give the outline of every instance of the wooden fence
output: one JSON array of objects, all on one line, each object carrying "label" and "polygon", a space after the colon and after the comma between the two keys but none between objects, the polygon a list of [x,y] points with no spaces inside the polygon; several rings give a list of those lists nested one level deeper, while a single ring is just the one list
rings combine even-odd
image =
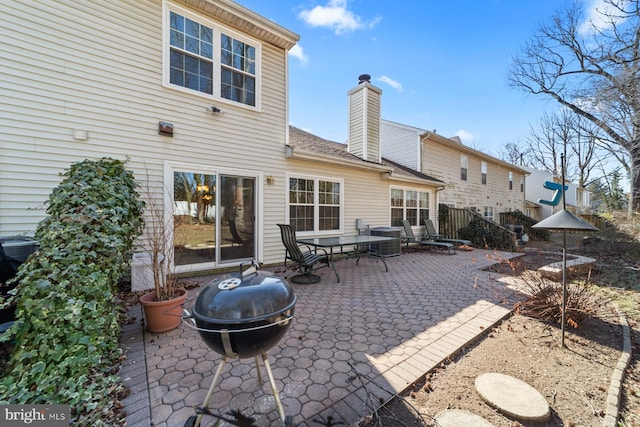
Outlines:
[{"label": "wooden fence", "polygon": [[[473,222],[474,227],[480,227],[483,231],[476,234],[492,236],[492,241],[503,242],[498,249],[505,249],[509,250],[515,248],[516,244],[516,234],[512,231],[494,222],[487,220],[481,215],[469,209],[459,208],[452,208],[442,204],[439,209],[439,233],[445,237],[454,238],[470,238],[465,234],[460,235],[461,230],[469,228]],[[478,241],[474,241],[474,245],[480,245],[484,246],[483,242]]]}]

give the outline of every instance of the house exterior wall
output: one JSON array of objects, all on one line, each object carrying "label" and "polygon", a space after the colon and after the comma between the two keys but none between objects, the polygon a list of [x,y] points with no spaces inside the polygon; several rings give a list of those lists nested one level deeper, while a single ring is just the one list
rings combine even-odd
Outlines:
[{"label": "house exterior wall", "polygon": [[[476,208],[479,213],[483,213],[485,205],[493,208],[493,218],[497,221],[499,212],[513,211],[517,210],[524,211],[524,193],[520,189],[520,178],[523,174],[517,171],[516,166],[512,169],[505,165],[492,161],[487,157],[481,157],[468,150],[459,149],[453,144],[446,145],[423,138],[422,163],[424,172],[447,183],[440,194],[440,203],[462,208]],[[462,181],[461,176],[461,154],[466,155],[468,160],[467,181]],[[486,184],[481,184],[481,165],[483,161],[487,163],[487,179]],[[513,177],[513,187],[509,190],[509,174],[511,170]]]},{"label": "house exterior wall", "polygon": [[420,162],[420,136],[425,130],[404,125],[385,120],[381,120],[381,141],[384,141],[381,145],[382,156],[387,159],[415,170],[422,172],[422,166]]},{"label": "house exterior wall", "polygon": [[[0,146],[0,235],[32,233],[45,215],[45,203],[50,192],[60,181],[59,173],[74,162],[106,156],[125,160],[137,179],[167,185],[173,178],[164,174],[168,162],[209,170],[241,171],[258,178],[259,261],[272,262],[281,259],[282,249],[276,223],[284,220],[283,185],[287,165],[283,153],[288,131],[287,102],[287,49],[250,37],[260,46],[261,60],[258,77],[261,84],[259,108],[253,109],[228,101],[166,87],[162,84],[163,4],[161,0],[104,1],[99,2],[10,1],[0,3],[0,26],[3,30],[3,41],[0,45],[4,81],[0,88],[0,132],[3,136]],[[173,123],[174,137],[158,135],[158,121]],[[235,34],[242,34],[238,29],[209,17]],[[266,185],[263,180],[267,174],[275,177],[275,185]],[[208,109],[213,104],[223,112],[215,115]]]},{"label": "house exterior wall", "polygon": [[325,178],[340,178],[344,180],[344,196],[342,233],[334,233],[333,235],[346,234],[357,234],[356,219],[362,219],[363,226],[376,227],[390,227],[391,221],[390,188],[408,188],[428,192],[430,196],[430,216],[433,221],[437,218],[436,188],[432,185],[420,184],[398,180],[390,180],[381,178],[380,172],[347,166],[341,166],[333,164],[322,164],[311,161],[296,159],[290,159],[287,166],[289,176],[317,176]]},{"label": "house exterior wall", "polygon": [[[540,199],[545,200],[549,200],[553,199],[554,191],[544,188],[545,181],[561,183],[561,179],[548,172],[538,170],[528,167],[524,167],[529,173],[526,179],[526,199],[531,202],[538,203]],[[566,202],[567,206],[575,207],[578,212],[589,211],[591,204],[591,195],[589,191],[585,189],[577,187],[574,183],[566,182],[568,188],[565,193]],[[562,208],[562,200],[559,205],[554,207],[546,204],[540,204],[540,220],[545,219]]]}]

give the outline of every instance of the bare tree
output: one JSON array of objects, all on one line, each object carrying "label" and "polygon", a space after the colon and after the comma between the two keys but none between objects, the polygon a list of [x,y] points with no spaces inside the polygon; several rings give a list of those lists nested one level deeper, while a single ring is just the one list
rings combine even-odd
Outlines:
[{"label": "bare tree", "polygon": [[528,157],[529,165],[533,168],[547,172],[556,176],[560,176],[561,172],[561,167],[560,156],[564,151],[564,147],[567,142],[566,130],[561,124],[556,114],[545,114],[540,120],[537,127],[531,126],[531,133],[527,139],[529,156]]},{"label": "bare tree", "polygon": [[506,162],[517,165],[527,165],[525,157],[528,155],[528,148],[522,144],[517,142],[511,142],[506,144],[500,151],[498,155],[499,158]]},{"label": "bare tree", "polygon": [[536,34],[524,47],[522,53],[514,58],[508,76],[510,86],[521,89],[526,92],[550,97],[580,116],[592,122],[612,143],[628,152],[631,183],[630,209],[639,210],[640,203],[640,0],[602,0],[599,7],[593,10],[590,19],[584,20],[583,2],[576,1],[570,6],[554,15],[548,24],[542,25]]}]

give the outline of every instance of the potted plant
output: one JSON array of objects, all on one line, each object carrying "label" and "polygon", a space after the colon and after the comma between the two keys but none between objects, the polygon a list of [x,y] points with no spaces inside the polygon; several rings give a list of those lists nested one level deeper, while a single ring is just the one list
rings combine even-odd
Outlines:
[{"label": "potted plant", "polygon": [[182,308],[187,296],[186,290],[180,287],[177,277],[172,271],[174,253],[172,235],[172,215],[165,213],[162,201],[162,192],[152,190],[148,172],[147,179],[142,192],[145,202],[145,224],[141,242],[146,252],[140,254],[142,262],[151,271],[153,284],[153,291],[143,294],[140,299],[147,325],[147,329],[151,332],[165,332],[176,328],[181,322],[183,312]]}]

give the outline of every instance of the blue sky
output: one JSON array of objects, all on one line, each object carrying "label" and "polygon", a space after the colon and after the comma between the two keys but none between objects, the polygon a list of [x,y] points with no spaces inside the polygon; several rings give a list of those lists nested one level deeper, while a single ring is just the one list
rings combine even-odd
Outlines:
[{"label": "blue sky", "polygon": [[464,0],[457,2],[426,0],[236,0],[242,5],[300,35],[300,41],[290,54],[290,123],[326,139],[343,142],[347,139],[348,91],[356,85],[360,74],[370,74],[374,85],[382,89],[382,118],[429,130],[450,137],[458,134],[466,145],[497,156],[506,143],[524,141],[530,130],[530,124],[536,124],[544,112],[559,109],[556,102],[508,88],[506,76],[511,60],[541,24],[563,5],[566,0]]}]

